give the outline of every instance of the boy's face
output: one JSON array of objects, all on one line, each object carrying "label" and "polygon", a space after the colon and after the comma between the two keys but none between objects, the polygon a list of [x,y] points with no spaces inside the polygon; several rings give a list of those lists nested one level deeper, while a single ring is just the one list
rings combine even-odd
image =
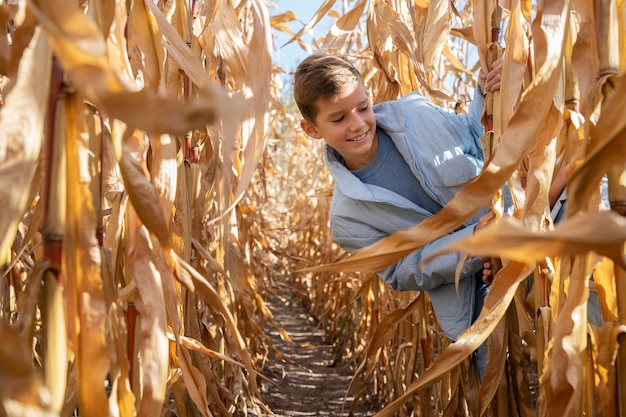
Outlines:
[{"label": "boy's face", "polygon": [[348,169],[353,170],[363,168],[373,160],[376,154],[378,145],[378,138],[376,132],[376,122],[373,110],[368,95],[360,82],[356,88],[343,89],[336,97],[329,99],[318,99],[317,106],[319,111],[314,121],[305,119],[301,121],[301,126],[306,134],[317,139],[323,139],[342,156]]}]

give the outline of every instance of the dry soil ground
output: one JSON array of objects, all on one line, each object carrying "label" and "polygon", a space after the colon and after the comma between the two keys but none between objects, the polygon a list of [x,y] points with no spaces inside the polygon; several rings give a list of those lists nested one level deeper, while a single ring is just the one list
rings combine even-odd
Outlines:
[{"label": "dry soil ground", "polygon": [[342,364],[332,365],[332,348],[324,338],[323,331],[317,328],[314,321],[307,312],[305,308],[286,295],[284,298],[272,300],[272,311],[276,321],[290,336],[293,343],[284,342],[274,328],[269,330],[276,347],[289,362],[282,361],[271,354],[272,364],[264,369],[263,374],[271,380],[262,382],[263,398],[277,417],[322,416],[342,417],[340,416],[367,417],[376,414],[375,406],[369,403],[362,403],[350,414],[350,404],[354,396],[346,395],[353,373],[353,368]]}]

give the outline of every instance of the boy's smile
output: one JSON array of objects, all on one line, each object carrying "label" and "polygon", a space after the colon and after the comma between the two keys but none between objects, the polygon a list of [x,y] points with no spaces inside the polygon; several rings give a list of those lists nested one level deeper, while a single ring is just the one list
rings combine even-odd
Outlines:
[{"label": "boy's smile", "polygon": [[369,164],[375,157],[378,147],[378,138],[376,132],[376,122],[373,110],[368,95],[360,82],[355,89],[345,89],[336,96],[330,99],[319,99],[317,103],[318,113],[314,121],[302,120],[301,125],[306,134],[314,138],[323,139],[342,156],[348,169],[353,170],[362,168]]}]

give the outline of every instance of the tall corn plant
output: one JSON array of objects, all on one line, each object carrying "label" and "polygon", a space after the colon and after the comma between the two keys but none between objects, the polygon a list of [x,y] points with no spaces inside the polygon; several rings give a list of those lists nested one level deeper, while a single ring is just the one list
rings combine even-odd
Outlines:
[{"label": "tall corn plant", "polygon": [[[351,356],[361,364],[354,380],[363,377],[356,400],[373,389],[386,407],[377,415],[579,415],[583,414],[622,415],[624,400],[623,298],[624,236],[624,121],[622,114],[626,54],[624,38],[625,10],[623,2],[480,2],[462,3],[395,1],[357,1],[344,3],[345,13],[318,46],[331,52],[351,55],[363,73],[376,102],[394,98],[417,89],[436,102],[451,107],[467,98],[467,85],[480,64],[489,69],[495,59],[504,58],[501,92],[486,98],[484,148],[488,158],[484,171],[433,218],[333,263],[306,269],[311,273],[365,273],[384,268],[429,241],[453,230],[485,205],[500,211],[502,189],[507,183],[516,203],[512,218],[500,219],[495,225],[447,249],[472,255],[499,258],[502,262],[480,318],[457,342],[446,346],[430,317],[427,303],[419,304],[420,294],[412,300],[402,294],[392,295],[393,303],[381,297],[382,287],[368,279],[341,289],[351,295],[339,298],[353,300],[339,311],[360,311],[351,318],[355,337],[367,337],[366,347]],[[568,185],[568,207],[564,223],[554,226],[549,215],[548,192],[560,169],[565,169]],[[491,353],[482,385],[467,368],[470,353],[488,339]],[[587,321],[587,301],[590,291],[598,292],[604,323],[598,328]],[[600,181],[606,174],[612,211],[600,206]],[[327,1],[294,40],[316,23],[336,2]],[[332,276],[317,284],[326,288],[338,281]],[[365,30],[357,31],[364,20]]]},{"label": "tall corn plant", "polygon": [[0,3],[0,70],[2,77],[0,120],[0,151],[3,207],[0,223],[1,304],[0,416],[70,415],[78,408],[80,415],[165,415],[194,416],[235,415],[265,408],[260,398],[258,365],[268,353],[264,325],[271,317],[262,297],[272,288],[271,267],[257,247],[266,237],[254,205],[264,203],[261,187],[249,187],[266,146],[266,111],[270,101],[271,41],[268,11],[263,1],[244,2],[60,2],[21,1]]}]

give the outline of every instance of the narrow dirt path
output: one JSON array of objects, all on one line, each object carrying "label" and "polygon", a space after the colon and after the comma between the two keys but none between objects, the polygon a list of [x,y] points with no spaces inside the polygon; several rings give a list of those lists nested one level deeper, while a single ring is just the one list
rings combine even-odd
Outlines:
[{"label": "narrow dirt path", "polygon": [[293,363],[282,361],[271,355],[272,364],[264,369],[263,374],[274,382],[262,381],[263,399],[278,417],[314,416],[332,416],[371,417],[377,412],[371,404],[362,404],[350,415],[351,395],[344,399],[353,374],[353,368],[340,364],[330,366],[332,362],[332,347],[323,340],[323,331],[317,328],[312,317],[310,317],[305,308],[285,295],[284,300],[272,299],[272,311],[276,321],[290,336],[294,343],[288,343],[282,340],[276,330],[271,329],[270,334],[278,350],[285,358]]}]

